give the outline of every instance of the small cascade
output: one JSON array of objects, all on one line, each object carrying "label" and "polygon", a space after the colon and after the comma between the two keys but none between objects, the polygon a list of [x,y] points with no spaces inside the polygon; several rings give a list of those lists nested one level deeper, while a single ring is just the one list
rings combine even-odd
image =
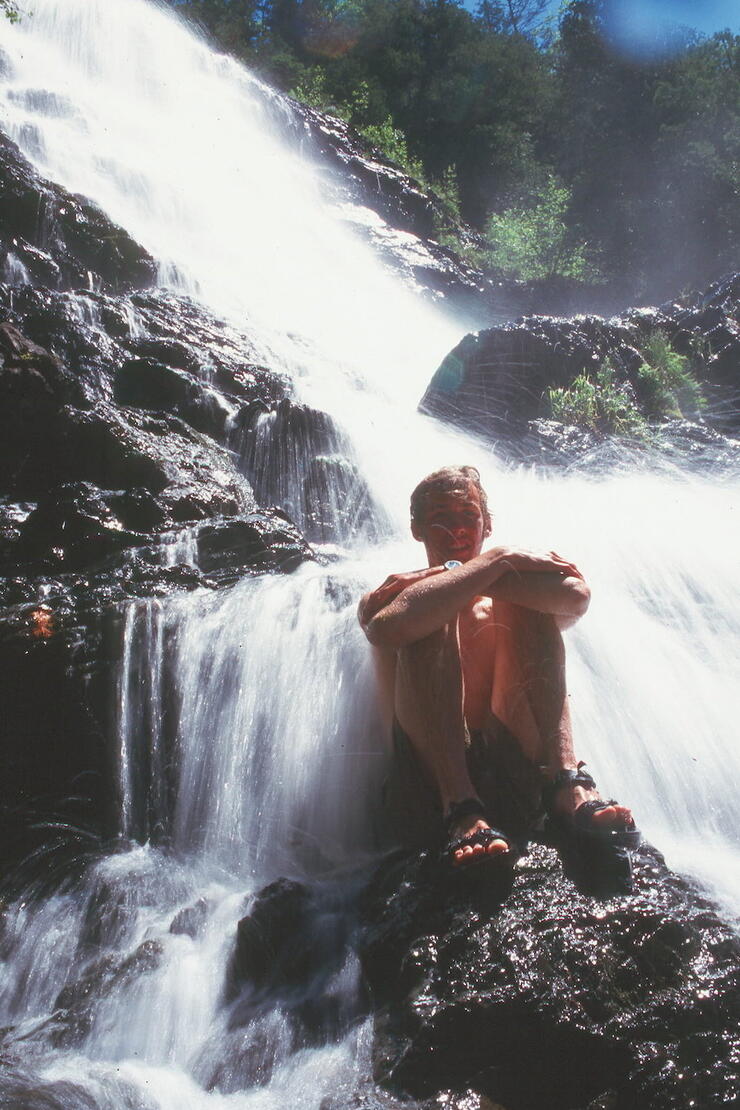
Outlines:
[{"label": "small cascade", "polygon": [[2,281],[10,285],[22,285],[28,283],[29,279],[28,270],[20,259],[10,250],[6,255],[0,273]]},{"label": "small cascade", "polygon": [[298,525],[309,540],[315,543],[349,543],[366,546],[390,531],[390,524],[382,508],[373,498],[352,457],[353,452],[349,439],[327,413],[284,399],[272,411],[255,413],[238,435],[239,449],[245,471],[260,503],[277,505]]},{"label": "small cascade", "polygon": [[371,696],[370,665],[355,618],[356,598],[362,587],[355,569],[307,566],[287,578],[268,578],[245,582],[222,594],[202,593],[164,604],[156,600],[131,604],[126,611],[118,700],[119,772],[121,787],[121,833],[126,837],[160,840],[166,835],[178,853],[207,860],[238,875],[263,878],[337,866],[371,845],[372,799],[382,777],[384,755]]},{"label": "small cascade", "polygon": [[120,820],[120,834],[127,839],[160,842],[169,832],[171,821],[171,780],[167,702],[169,691],[165,661],[168,656],[167,609],[159,600],[129,603],[124,614],[123,655],[118,679],[117,706],[118,768]]}]

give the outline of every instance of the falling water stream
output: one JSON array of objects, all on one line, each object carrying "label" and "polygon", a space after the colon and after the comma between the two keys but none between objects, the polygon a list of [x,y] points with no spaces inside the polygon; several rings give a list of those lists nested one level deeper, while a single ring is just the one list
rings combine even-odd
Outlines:
[{"label": "falling water stream", "polygon": [[[43,900],[30,894],[9,909],[0,972],[0,1025],[14,1025],[0,1105],[147,1110],[346,1107],[369,1074],[369,1024],[355,1019],[322,1046],[296,1043],[279,1003],[244,1028],[223,999],[224,974],[237,923],[254,893],[277,876],[312,879],[323,921],[345,919],[351,876],[371,858],[384,756],[368,657],[354,614],[358,594],[393,570],[420,565],[421,555],[405,534],[406,497],[419,476],[448,460],[478,464],[492,497],[496,538],[522,546],[562,551],[582,566],[595,596],[588,617],[568,635],[569,669],[578,751],[607,791],[632,804],[645,831],[675,865],[703,879],[733,917],[740,913],[740,827],[734,802],[740,792],[740,746],[734,742],[740,711],[740,533],[737,480],[633,468],[606,476],[548,477],[504,466],[488,448],[415,413],[416,403],[435,367],[465,329],[385,268],[325,199],[326,181],[300,141],[283,102],[230,59],[215,54],[166,10],[141,0],[33,0],[32,14],[14,27],[1,20],[0,123],[45,175],[94,200],[159,260],[160,283],[193,296],[255,335],[267,363],[291,373],[299,397],[328,413],[379,509],[379,541],[347,537],[341,561],[303,567],[289,576],[249,580],[219,593],[132,604],[124,615],[116,713],[122,850],[98,861]],[[358,973],[350,951],[316,986],[352,1011]],[[91,982],[74,1035],[51,1016],[60,995],[88,976]],[[193,560],[192,536],[173,537],[163,559]],[[25,280],[18,262],[4,279]]]}]

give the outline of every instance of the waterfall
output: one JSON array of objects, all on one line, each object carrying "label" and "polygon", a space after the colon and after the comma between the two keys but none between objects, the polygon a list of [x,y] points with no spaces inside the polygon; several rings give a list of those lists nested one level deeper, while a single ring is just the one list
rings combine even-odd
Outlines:
[{"label": "waterfall", "polygon": [[[275,123],[288,112],[279,98],[231,60],[216,54],[167,10],[141,0],[33,0],[32,13],[14,27],[0,19],[0,122],[42,173],[95,201],[156,257],[162,285],[187,292],[255,336],[266,363],[291,374],[299,401],[330,414],[333,430],[319,450],[325,459],[340,453],[366,485],[377,523],[375,534],[354,535],[345,517],[339,541],[352,548],[339,562],[304,567],[289,577],[247,581],[226,592],[133,604],[124,615],[117,695],[121,849],[50,893],[34,890],[8,911],[0,976],[0,1023],[13,1026],[14,1062],[0,1082],[3,1097],[57,1107],[254,1108],[347,1106],[368,1072],[368,1025],[357,1019],[322,1047],[296,1045],[289,1020],[279,1006],[241,1030],[222,998],[223,975],[236,924],[257,889],[276,877],[313,878],[322,915],[342,916],[336,876],[368,858],[384,756],[368,654],[354,615],[359,594],[391,571],[419,566],[423,556],[406,534],[407,493],[423,474],[449,460],[479,465],[493,505],[495,536],[503,542],[561,552],[579,563],[594,590],[592,610],[567,638],[577,748],[604,790],[631,804],[646,834],[666,851],[670,862],[705,879],[732,914],[740,912],[740,824],[733,808],[740,784],[740,750],[731,742],[740,712],[740,534],[737,481],[669,471],[552,478],[505,467],[487,447],[415,413],[417,398],[463,328],[388,271],[333,211],[322,172]],[[245,464],[261,494],[286,502],[309,525],[301,457],[283,459],[274,416],[246,430]],[[348,954],[327,987],[347,1001],[356,990],[357,970]],[[196,557],[191,533],[173,537],[161,556],[172,563]],[[75,1021],[50,1015],[62,996]],[[266,450],[277,455],[276,470],[258,471]],[[254,1060],[254,1088],[238,1079]],[[9,261],[11,280],[23,281],[21,268]]]}]

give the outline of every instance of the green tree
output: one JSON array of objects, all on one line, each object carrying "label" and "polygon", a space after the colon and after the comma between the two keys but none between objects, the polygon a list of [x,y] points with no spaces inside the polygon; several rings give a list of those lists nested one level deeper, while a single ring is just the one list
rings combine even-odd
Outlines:
[{"label": "green tree", "polygon": [[545,179],[531,203],[491,215],[486,224],[486,235],[489,245],[487,264],[512,277],[525,280],[544,279],[559,276],[584,281],[598,280],[600,274],[585,244],[577,239],[568,219],[571,197],[569,189],[550,174]]}]

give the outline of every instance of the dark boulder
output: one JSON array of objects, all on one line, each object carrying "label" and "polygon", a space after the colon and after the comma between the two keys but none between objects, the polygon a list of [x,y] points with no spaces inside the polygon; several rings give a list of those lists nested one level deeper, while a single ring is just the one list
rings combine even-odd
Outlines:
[{"label": "dark boulder", "polygon": [[[421,400],[420,409],[495,442],[509,456],[518,460],[594,462],[594,455],[621,457],[620,441],[644,456],[653,451],[683,463],[733,464],[737,451],[732,441],[720,439],[740,430],[738,418],[740,391],[740,278],[730,278],[702,294],[655,309],[635,309],[608,320],[593,316],[568,319],[539,316],[526,317],[467,336],[445,357]],[[572,390],[585,381],[599,399],[596,413],[584,411],[581,426],[564,430],[550,401],[550,390]],[[674,353],[689,360],[682,368],[654,363],[656,357],[671,359]],[[617,440],[617,448],[600,449],[608,440]],[[656,340],[665,353],[659,357],[653,353]]]},{"label": "dark boulder", "polygon": [[147,534],[164,523],[164,513],[152,494],[142,488],[118,491],[102,490],[90,483],[80,482],[60,486],[45,493],[21,526],[19,554],[30,563],[46,562],[56,569],[75,570],[92,565],[127,547],[140,546],[152,538]]},{"label": "dark boulder", "polygon": [[526,431],[529,421],[541,415],[544,397],[548,388],[570,386],[577,375],[594,373],[609,355],[617,361],[623,383],[642,361],[635,344],[639,337],[636,328],[591,317],[570,320],[547,317],[530,317],[466,336],[446,357],[436,372],[420,404],[420,409],[495,440],[516,438]]},{"label": "dark boulder", "polygon": [[616,1110],[682,1110],[736,1104],[740,1098],[740,943],[735,933],[691,884],[668,871],[658,853],[646,845],[635,858],[635,894],[601,901],[579,894],[565,877],[553,849],[535,845],[517,867],[512,894],[499,905],[474,887],[451,887],[437,863],[428,857],[393,857],[379,870],[364,896],[360,955],[376,1010],[375,1077],[395,1094],[432,1100],[442,1091],[472,1091],[509,1110],[584,1110],[607,1106]]},{"label": "dark boulder", "polygon": [[131,953],[124,956],[108,954],[97,959],[89,966],[80,978],[64,987],[55,1001],[54,1011],[50,1020],[50,1040],[54,1046],[69,1048],[79,1045],[91,1030],[100,1001],[143,975],[150,974],[161,966],[164,950],[161,942],[154,940],[145,940]]},{"label": "dark boulder", "polygon": [[205,898],[200,898],[194,904],[179,911],[173,919],[169,928],[169,932],[174,935],[183,935],[195,938],[202,933],[208,918],[209,904]]},{"label": "dark boulder", "polygon": [[33,497],[45,487],[56,465],[53,455],[53,443],[60,407],[80,397],[73,378],[54,354],[30,340],[9,322],[0,325],[0,491],[22,497]]},{"label": "dark boulder", "polygon": [[130,489],[142,486],[156,495],[166,517],[171,523],[184,523],[220,515],[242,513],[254,508],[254,499],[248,483],[236,469],[232,456],[208,437],[195,431],[176,416],[149,413],[134,409],[121,409],[101,401],[92,409],[84,411],[67,406],[61,414],[58,442],[62,471],[69,480],[91,481],[103,489]]},{"label": "dark boulder", "polygon": [[[6,872],[9,865],[35,847],[52,842],[59,825],[100,835],[104,829],[110,798],[108,791],[108,759],[104,731],[91,706],[91,694],[84,671],[78,664],[80,629],[76,622],[75,601],[66,588],[49,583],[40,598],[5,605],[0,612],[0,702],[3,708],[3,725],[0,735],[0,757],[3,769],[0,791],[0,860]],[[20,582],[18,589],[29,593]]]},{"label": "dark boulder", "polygon": [[279,879],[259,892],[249,906],[249,912],[238,924],[235,945],[227,970],[224,997],[230,1008],[230,1029],[242,1029],[258,1022],[277,1007],[287,1023],[291,1050],[307,1044],[319,1044],[342,1036],[353,1022],[366,1013],[364,998],[342,989],[337,977],[348,958],[351,920],[346,891],[331,885],[310,887],[292,880]]}]

